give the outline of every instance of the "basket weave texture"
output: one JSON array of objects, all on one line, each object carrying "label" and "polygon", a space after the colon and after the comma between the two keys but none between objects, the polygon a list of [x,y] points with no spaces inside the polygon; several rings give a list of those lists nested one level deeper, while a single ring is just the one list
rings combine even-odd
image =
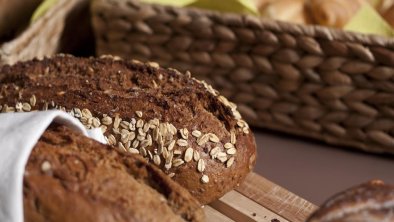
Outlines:
[{"label": "basket weave texture", "polygon": [[71,9],[79,2],[83,0],[60,0],[41,17],[27,28],[27,29],[14,39],[1,45],[0,46],[0,64],[13,64],[19,61],[28,60],[34,58],[40,58],[52,55],[57,52],[60,40],[64,27],[66,18]]},{"label": "basket weave texture", "polygon": [[213,12],[190,8],[176,8],[168,6],[145,4],[135,0],[93,0],[91,7],[93,26],[95,32],[97,54],[114,54],[122,57],[157,62],[166,67],[173,67],[183,71],[190,70],[195,77],[206,80],[223,94],[238,104],[238,108],[251,125],[318,139],[334,144],[357,148],[373,152],[394,153],[394,40],[375,36],[340,31],[323,27],[303,26],[264,20],[252,16]]}]

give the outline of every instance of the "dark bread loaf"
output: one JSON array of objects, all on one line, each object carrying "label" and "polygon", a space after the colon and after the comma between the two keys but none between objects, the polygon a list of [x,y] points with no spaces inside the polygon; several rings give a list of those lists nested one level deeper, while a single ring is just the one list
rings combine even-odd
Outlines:
[{"label": "dark bread loaf", "polygon": [[369,182],[342,192],[336,195],[323,204],[319,210],[312,214],[308,221],[309,222],[367,222],[394,221],[394,186],[386,185],[381,181],[375,180]]},{"label": "dark bread loaf", "polygon": [[138,153],[157,165],[167,174],[187,189],[203,204],[209,203],[231,190],[241,182],[254,166],[256,157],[256,148],[254,138],[247,124],[242,119],[234,104],[228,101],[205,83],[190,77],[190,74],[182,74],[172,69],[163,69],[154,64],[143,64],[139,62],[117,60],[113,57],[84,59],[67,56],[56,56],[48,59],[30,61],[0,68],[0,104],[3,112],[60,109],[68,111],[88,128],[101,127],[104,131],[110,145],[131,153]]},{"label": "dark bread loaf", "polygon": [[192,197],[188,191],[170,179],[160,170],[138,155],[129,154],[123,155],[112,148],[94,141],[63,126],[52,125],[43,135],[32,151],[25,171],[23,188],[24,196],[24,217],[26,222],[50,221],[63,222],[67,221],[74,222],[79,221],[90,222],[150,221],[203,221],[204,217],[201,207],[197,200]]}]

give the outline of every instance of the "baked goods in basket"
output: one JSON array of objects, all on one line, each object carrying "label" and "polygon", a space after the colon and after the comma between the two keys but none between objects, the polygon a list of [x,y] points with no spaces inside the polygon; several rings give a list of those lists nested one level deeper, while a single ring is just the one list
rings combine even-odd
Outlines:
[{"label": "baked goods in basket", "polygon": [[394,28],[394,2],[393,5],[388,9],[384,12],[383,16],[386,21]]},{"label": "baked goods in basket", "polygon": [[256,2],[256,5],[260,12],[262,17],[267,18],[300,24],[309,24],[310,20],[309,16],[306,12],[305,7],[305,0],[281,0],[261,1],[261,0]]},{"label": "baked goods in basket", "polygon": [[42,136],[32,151],[25,170],[23,188],[24,222],[53,221],[59,222],[72,221],[96,222],[103,221],[109,222],[136,221],[204,221],[204,215],[198,201],[185,189],[173,181],[157,168],[138,155],[129,154],[123,155],[110,147],[97,142],[71,130],[65,126],[51,125]]},{"label": "baked goods in basket", "polygon": [[64,110],[80,120],[87,128],[100,127],[107,138],[109,144],[122,151],[139,154],[159,167],[177,182],[186,188],[204,205],[220,197],[241,183],[247,174],[254,167],[256,156],[256,147],[253,135],[234,105],[205,83],[190,77],[190,74],[182,74],[175,70],[161,68],[155,64],[143,64],[138,62],[118,60],[112,57],[102,58],[77,58],[69,56],[54,56],[56,57],[19,63],[12,66],[4,66],[0,68],[0,104],[3,112],[21,112],[37,110],[57,109]]},{"label": "baked goods in basket", "polygon": [[325,26],[341,28],[344,27],[357,12],[366,1],[364,0],[328,0],[330,1],[324,0],[306,0],[305,6],[313,21],[317,24],[323,25]]},{"label": "baked goods in basket", "polygon": [[339,221],[344,222],[369,222],[394,221],[394,186],[384,184],[382,181],[374,180],[342,192],[331,198],[321,206],[321,208],[311,215],[307,222],[335,222]]}]

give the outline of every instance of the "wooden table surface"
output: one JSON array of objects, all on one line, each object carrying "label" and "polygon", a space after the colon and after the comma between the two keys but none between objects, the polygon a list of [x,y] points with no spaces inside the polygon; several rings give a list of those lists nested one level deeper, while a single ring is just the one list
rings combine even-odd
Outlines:
[{"label": "wooden table surface", "polygon": [[319,142],[306,139],[268,131],[253,129],[258,149],[258,157],[254,172],[283,187],[317,205],[321,205],[325,200],[339,192],[372,179],[379,179],[384,181],[389,184],[394,184],[394,155],[376,155],[333,146]]},{"label": "wooden table surface", "polygon": [[234,221],[251,222],[255,221],[268,222],[286,222],[284,221],[298,222],[305,221],[312,212],[318,208],[315,205],[277,185],[255,173],[250,173],[242,184],[236,189],[228,193],[223,197],[207,206],[204,207],[207,219],[208,222],[227,221]]}]

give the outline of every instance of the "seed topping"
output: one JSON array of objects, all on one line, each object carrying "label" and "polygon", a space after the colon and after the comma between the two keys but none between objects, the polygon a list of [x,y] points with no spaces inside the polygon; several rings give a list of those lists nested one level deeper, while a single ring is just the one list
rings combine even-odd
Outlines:
[{"label": "seed topping", "polygon": [[209,182],[209,177],[207,175],[203,175],[201,178],[201,182],[204,184],[210,183]]},{"label": "seed topping", "polygon": [[193,158],[193,150],[190,146],[185,152],[184,161],[186,162],[190,162]]},{"label": "seed topping", "polygon": [[194,137],[199,138],[202,134],[200,131],[196,130],[195,129],[192,133],[192,134]]},{"label": "seed topping", "polygon": [[49,161],[44,161],[41,165],[41,170],[42,172],[46,172],[50,170],[51,170],[52,167]]},{"label": "seed topping", "polygon": [[[173,167],[178,167],[192,161],[197,162],[197,172],[204,173],[206,166],[206,161],[200,157],[203,149],[209,149],[209,155],[212,159],[216,159],[218,164],[220,162],[227,168],[231,167],[235,160],[236,148],[236,129],[231,130],[229,138],[221,138],[230,142],[221,143],[219,138],[216,134],[208,132],[204,133],[196,129],[190,132],[187,128],[177,129],[173,124],[166,122],[162,122],[157,118],[149,119],[145,121],[141,119],[143,115],[142,111],[135,111],[136,118],[124,119],[120,118],[119,113],[112,116],[103,113],[101,118],[95,117],[89,109],[72,108],[70,111],[65,107],[57,105],[54,101],[47,102],[42,101],[43,107],[36,107],[37,103],[36,95],[32,95],[27,102],[17,102],[14,107],[6,104],[0,105],[1,112],[27,112],[32,111],[33,107],[37,109],[42,108],[43,110],[54,109],[62,110],[67,112],[74,117],[80,120],[87,129],[96,128],[100,128],[105,135],[105,138],[109,145],[114,146],[123,151],[144,156],[148,160],[159,166],[164,162],[164,169],[169,170]],[[240,118],[236,118],[239,132],[249,133],[249,127],[245,121]],[[232,110],[234,115],[237,116],[236,105],[219,96],[219,100],[227,104]],[[208,183],[209,179],[208,175],[202,175],[201,182]],[[190,144],[196,143],[201,149],[193,149]],[[168,174],[173,177],[175,173]],[[193,137],[188,137],[190,133]]]},{"label": "seed topping", "polygon": [[202,172],[201,173],[205,171],[205,161],[203,159],[199,159],[198,163],[197,164],[197,168],[198,172]]},{"label": "seed topping", "polygon": [[234,162],[235,158],[233,157],[231,157],[231,158],[227,160],[226,165],[227,168],[231,167]]},{"label": "seed topping", "polygon": [[141,118],[143,115],[144,114],[140,111],[137,111],[135,112],[138,117]]}]

